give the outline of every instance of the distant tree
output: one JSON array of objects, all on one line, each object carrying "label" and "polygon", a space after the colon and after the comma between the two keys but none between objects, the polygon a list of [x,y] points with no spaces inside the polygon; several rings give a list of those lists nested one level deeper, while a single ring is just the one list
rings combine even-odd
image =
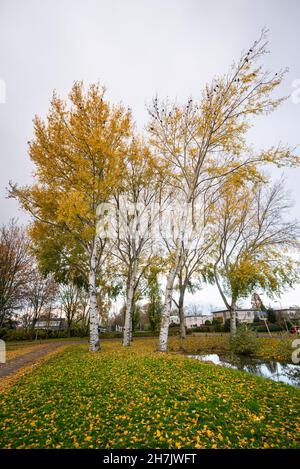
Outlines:
[{"label": "distant tree", "polygon": [[41,274],[36,266],[35,267],[30,278],[30,282],[27,286],[26,299],[26,304],[27,308],[26,310],[28,325],[32,332],[34,331],[36,323],[40,319],[41,315],[45,314],[53,304],[57,297],[58,290],[58,286],[54,280],[51,274],[46,277]]},{"label": "distant tree", "polygon": [[59,294],[59,299],[61,306],[63,312],[66,318],[67,329],[67,333],[68,337],[71,337],[71,331],[73,326],[75,322],[79,322],[81,318],[80,315],[80,310],[82,306],[80,289],[76,285],[70,284],[65,285],[60,285]]},{"label": "distant tree", "polygon": [[158,277],[160,269],[153,264],[148,270],[145,276],[146,278],[146,295],[148,299],[147,307],[147,313],[150,327],[153,332],[157,332],[159,328],[161,317],[162,308],[161,295],[161,290],[159,281]]},{"label": "distant tree", "polygon": [[252,295],[251,300],[251,304],[253,309],[256,309],[260,311],[266,311],[266,307],[265,307],[261,298],[259,294],[255,292]]},{"label": "distant tree", "polygon": [[16,222],[13,219],[7,226],[3,225],[0,229],[0,327],[3,327],[15,312],[21,309],[25,304],[28,291],[28,285],[31,279],[33,267],[33,258],[30,252],[29,245],[29,241],[25,229],[17,226]]},{"label": "distant tree", "polygon": [[132,317],[132,331],[134,331],[139,328],[140,328],[140,323],[142,314],[142,310],[140,305],[137,303],[134,304],[134,305]]},{"label": "distant tree", "polygon": [[117,327],[119,328],[124,327],[124,326],[125,306],[122,306],[119,311],[120,312],[115,312],[112,316],[110,320],[110,326],[114,331]]},{"label": "distant tree", "polygon": [[236,313],[237,303],[240,298],[246,297],[259,287],[270,294],[279,293],[287,286],[293,285],[299,279],[299,265],[290,255],[289,250],[298,247],[297,237],[299,233],[299,225],[295,222],[286,222],[285,218],[290,202],[284,190],[282,181],[269,187],[265,184],[253,184],[236,187],[232,184],[227,189],[215,208],[217,216],[212,235],[217,240],[215,248],[214,273],[217,286],[226,307],[230,312],[231,322],[231,333],[236,334]]}]

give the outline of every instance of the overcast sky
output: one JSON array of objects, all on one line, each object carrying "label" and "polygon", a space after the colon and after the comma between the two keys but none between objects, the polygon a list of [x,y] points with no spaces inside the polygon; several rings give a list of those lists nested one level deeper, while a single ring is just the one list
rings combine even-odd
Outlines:
[{"label": "overcast sky", "polygon": [[[90,0],[0,0],[0,156],[1,160],[0,183],[0,223],[5,223],[13,216],[23,222],[27,220],[14,201],[5,198],[9,179],[22,184],[31,181],[32,167],[27,154],[27,141],[32,138],[32,119],[35,114],[45,116],[53,89],[65,98],[74,80],[82,80],[86,83],[99,81],[107,86],[109,99],[121,102],[131,107],[141,129],[147,120],[145,105],[155,95],[183,100],[199,97],[201,88],[216,75],[225,72],[234,58],[239,58],[240,52],[248,48],[264,26],[269,27],[270,53],[266,59],[267,68],[274,70],[287,66],[290,71],[281,89],[282,94],[291,94],[300,77],[300,35],[299,30],[300,0]],[[300,118],[300,104],[291,98],[271,116],[257,119],[255,126],[249,133],[249,140],[258,148],[267,147],[280,141],[297,146],[300,142],[299,126]],[[300,168],[286,171],[287,185],[296,203],[291,217],[300,213]],[[215,290],[211,288],[198,294],[195,300],[223,306]],[[290,292],[280,299],[283,305],[300,303],[300,288],[298,299],[298,291]],[[273,172],[274,177],[280,176],[279,172]]]}]

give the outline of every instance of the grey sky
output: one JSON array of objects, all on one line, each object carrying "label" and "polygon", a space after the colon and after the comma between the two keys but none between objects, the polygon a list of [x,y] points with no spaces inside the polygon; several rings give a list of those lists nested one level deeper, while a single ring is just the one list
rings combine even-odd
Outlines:
[{"label": "grey sky", "polygon": [[[283,94],[293,93],[292,82],[300,77],[300,36],[299,32],[300,0],[290,0],[124,0],[0,0],[0,80],[4,81],[6,88],[6,102],[0,105],[0,154],[1,162],[0,185],[0,223],[6,222],[12,217],[25,218],[14,201],[5,199],[6,188],[10,179],[22,184],[31,181],[32,166],[27,155],[27,142],[32,136],[32,119],[35,113],[45,116],[53,88],[65,98],[74,80],[83,80],[87,83],[99,81],[107,86],[109,99],[119,101],[131,107],[140,127],[145,124],[147,117],[145,105],[155,94],[183,100],[192,96],[197,98],[203,85],[215,75],[225,72],[234,58],[238,58],[242,49],[246,49],[259,34],[262,27],[267,26],[270,30],[270,54],[265,61],[271,70],[289,66],[290,72],[281,90]],[[299,142],[300,105],[289,99],[282,107],[269,117],[256,119],[255,127],[249,132],[249,139],[257,148],[274,144],[280,140],[296,146]],[[300,209],[300,168],[287,172],[287,185],[295,201],[294,217]],[[282,298],[282,302],[298,302],[296,292]],[[213,293],[206,301],[220,304]]]}]

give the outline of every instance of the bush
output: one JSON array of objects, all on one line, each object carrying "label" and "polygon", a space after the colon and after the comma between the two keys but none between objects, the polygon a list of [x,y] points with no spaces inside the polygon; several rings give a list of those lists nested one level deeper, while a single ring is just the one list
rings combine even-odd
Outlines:
[{"label": "bush", "polygon": [[8,329],[5,336],[5,340],[10,341],[15,341],[32,340],[32,335],[31,331],[24,329]]},{"label": "bush", "polygon": [[158,332],[148,331],[134,331],[132,335],[134,336],[132,337],[147,337],[158,336],[159,333]]},{"label": "bush", "polygon": [[267,311],[267,318],[269,323],[275,323],[276,321],[276,316],[275,311],[271,308],[270,307]]},{"label": "bush", "polygon": [[204,333],[215,332],[226,332],[224,325],[225,324],[217,323],[214,325],[201,325],[201,326],[186,330],[189,332],[187,333],[200,332]]},{"label": "bush", "polygon": [[225,332],[225,328],[224,324],[220,323],[221,324],[216,324],[213,328],[215,333],[216,332]]},{"label": "bush", "polygon": [[231,329],[230,323],[230,319],[228,319],[230,318],[226,319],[224,326],[224,331],[226,332],[230,332],[230,327]]},{"label": "bush", "polygon": [[[268,325],[270,332],[279,332],[283,330],[284,330],[280,325],[276,324],[268,324]],[[268,332],[268,331],[265,325],[261,325],[255,328],[257,332]]]},{"label": "bush", "polygon": [[220,318],[213,318],[212,323],[212,325],[216,325],[223,324],[223,320]]},{"label": "bush", "polygon": [[113,331],[109,332],[103,332],[99,334],[100,340],[102,339],[109,338],[122,338],[123,336],[123,332],[118,332]]},{"label": "bush", "polygon": [[[80,325],[76,325],[71,328],[71,337],[86,337],[87,334],[86,327],[78,326]],[[67,331],[63,331],[66,332],[67,334]]]},{"label": "bush", "polygon": [[230,340],[230,347],[233,352],[238,354],[247,355],[253,354],[257,351],[258,347],[258,341],[256,335],[254,331],[249,329],[246,325],[242,325],[237,329],[236,333]]},{"label": "bush", "polygon": [[0,328],[0,339],[6,340],[7,333],[8,329],[4,328]]},{"label": "bush", "polygon": [[209,332],[210,330],[210,326],[206,325],[201,325],[201,326],[190,329],[187,330],[192,332],[190,333],[197,332]]},{"label": "bush", "polygon": [[63,330],[49,331],[40,329],[38,330],[32,330],[28,329],[20,328],[18,329],[7,329],[4,335],[3,328],[0,333],[1,334],[0,337],[6,340],[7,341],[31,341],[36,339],[40,340],[49,339],[58,339],[67,338],[67,331]]}]

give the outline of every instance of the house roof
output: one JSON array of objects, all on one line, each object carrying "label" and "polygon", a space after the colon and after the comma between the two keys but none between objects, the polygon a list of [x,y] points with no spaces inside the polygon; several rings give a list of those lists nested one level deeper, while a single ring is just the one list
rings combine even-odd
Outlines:
[{"label": "house roof", "polygon": [[64,322],[65,320],[65,318],[50,318],[50,319],[47,317],[42,317],[38,319],[36,323],[43,322],[50,322],[50,323],[55,321],[56,322]]},{"label": "house roof", "polygon": [[211,314],[207,314],[191,315],[185,315],[186,318],[204,318],[209,317],[213,314],[209,313]]}]

